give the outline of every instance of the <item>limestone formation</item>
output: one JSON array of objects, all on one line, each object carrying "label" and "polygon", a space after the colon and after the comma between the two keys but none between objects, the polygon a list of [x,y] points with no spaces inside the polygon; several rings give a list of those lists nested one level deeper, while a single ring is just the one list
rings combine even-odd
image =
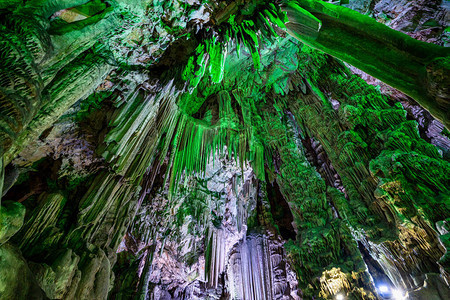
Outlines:
[{"label": "limestone formation", "polygon": [[449,58],[449,6],[445,0],[361,0],[339,1],[307,0],[173,0],[169,1],[53,0],[0,1],[0,299],[144,299],[228,299],[232,300],[307,299],[450,299],[450,209]]}]

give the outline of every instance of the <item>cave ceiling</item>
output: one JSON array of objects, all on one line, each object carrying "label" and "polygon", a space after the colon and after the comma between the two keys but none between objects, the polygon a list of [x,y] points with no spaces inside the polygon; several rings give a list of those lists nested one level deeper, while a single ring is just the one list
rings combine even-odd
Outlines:
[{"label": "cave ceiling", "polygon": [[238,300],[301,299],[450,299],[450,34],[449,25],[450,7],[447,0],[301,0],[287,1],[243,0],[229,1],[201,0],[0,0],[0,299],[223,299]]}]

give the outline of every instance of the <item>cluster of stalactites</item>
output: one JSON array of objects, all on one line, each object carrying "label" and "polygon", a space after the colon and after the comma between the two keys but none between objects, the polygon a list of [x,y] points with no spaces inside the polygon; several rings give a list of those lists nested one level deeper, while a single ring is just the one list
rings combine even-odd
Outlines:
[{"label": "cluster of stalactites", "polygon": [[260,61],[260,47],[262,42],[267,41],[273,44],[274,38],[284,35],[285,25],[287,21],[286,13],[282,11],[280,7],[272,3],[268,3],[257,7],[252,16],[245,16],[246,18],[242,20],[242,16],[232,15],[228,18],[228,22],[224,23],[214,31],[212,37],[208,38],[197,47],[194,55],[190,57],[183,73],[182,78],[189,83],[192,88],[196,87],[207,71],[210,75],[213,83],[220,83],[223,77],[225,62],[228,50],[234,44],[238,57],[240,54],[240,49],[245,48],[250,53],[256,70],[260,70],[261,66]]},{"label": "cluster of stalactites", "polygon": [[[171,121],[172,122],[167,128],[174,128],[169,130],[166,143],[172,140],[172,155],[171,160],[172,168],[170,181],[171,185],[171,190],[176,186],[183,173],[188,174],[199,172],[204,172],[209,159],[215,159],[215,155],[226,154],[231,158],[240,163],[241,169],[246,162],[252,162],[255,168],[258,177],[263,176],[263,151],[262,146],[258,143],[254,142],[254,134],[250,127],[244,127],[241,125],[231,106],[232,99],[226,90],[218,93],[218,98],[220,114],[220,120],[214,125],[210,125],[203,121],[194,118],[178,110],[178,116]],[[169,149],[167,143],[164,149]]]}]

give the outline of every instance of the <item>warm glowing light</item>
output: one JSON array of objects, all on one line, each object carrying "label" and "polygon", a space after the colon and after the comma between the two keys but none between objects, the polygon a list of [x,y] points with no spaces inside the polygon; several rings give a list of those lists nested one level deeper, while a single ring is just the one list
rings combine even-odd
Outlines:
[{"label": "warm glowing light", "polygon": [[336,300],[344,300],[344,296],[341,294],[337,294],[336,296]]},{"label": "warm glowing light", "polygon": [[381,293],[387,293],[389,290],[388,286],[384,285],[380,285],[382,286],[378,286],[380,287],[378,288]]},{"label": "warm glowing light", "polygon": [[392,292],[393,299],[397,300],[401,300],[404,299],[404,295],[403,291],[402,291],[398,289],[394,290]]}]

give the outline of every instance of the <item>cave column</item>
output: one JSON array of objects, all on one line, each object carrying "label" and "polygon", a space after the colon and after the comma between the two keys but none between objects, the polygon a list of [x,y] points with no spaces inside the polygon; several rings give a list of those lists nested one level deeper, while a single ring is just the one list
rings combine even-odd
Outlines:
[{"label": "cave column", "polygon": [[[297,230],[297,237],[295,241],[290,241],[286,244],[287,252],[299,277],[299,282],[305,296],[319,295],[326,298],[335,296],[339,293],[358,295],[361,291],[353,287],[359,286],[356,281],[349,282],[347,274],[358,274],[357,277],[365,283],[366,293],[370,294],[371,286],[363,261],[349,230],[341,220],[333,216],[330,198],[325,182],[306,159],[304,150],[296,142],[295,134],[287,124],[287,120],[283,121],[274,113],[265,116],[265,129],[264,138],[274,145],[277,154],[281,161],[276,179],[282,193],[288,203],[293,214],[295,226]],[[326,278],[328,273],[340,278],[332,289],[327,286],[328,280],[311,284],[313,278],[322,277]]]}]

